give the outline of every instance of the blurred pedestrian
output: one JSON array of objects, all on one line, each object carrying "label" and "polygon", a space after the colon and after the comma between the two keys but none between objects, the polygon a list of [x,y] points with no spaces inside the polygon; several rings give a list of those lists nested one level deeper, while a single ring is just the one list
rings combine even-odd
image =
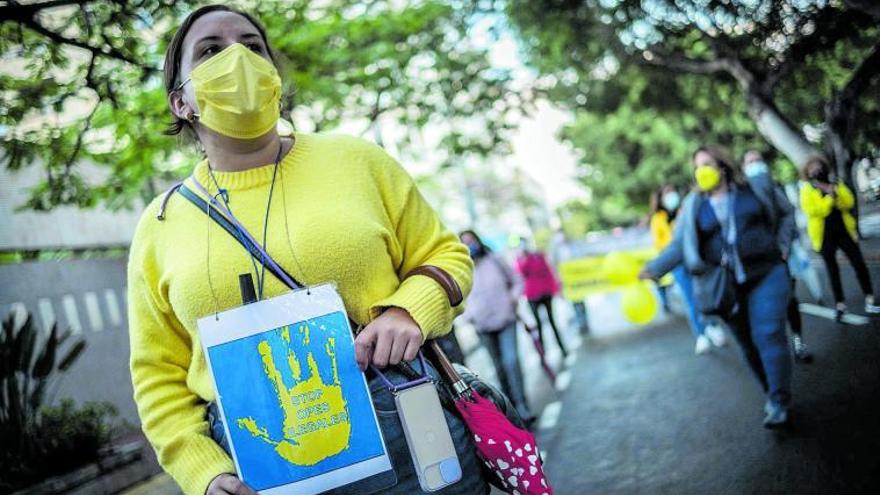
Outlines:
[{"label": "blurred pedestrian", "polygon": [[[663,200],[664,192],[668,186],[665,186],[659,190],[652,193],[650,199],[651,216],[649,220],[649,225],[653,240],[655,250],[660,251],[668,245],[672,238],[674,215],[669,213],[667,209],[661,204]],[[669,288],[670,284],[664,280],[659,280],[656,285],[662,308],[665,313],[672,313],[669,297]],[[672,200],[676,196],[670,196],[670,200]]]},{"label": "blurred pedestrian", "polygon": [[[720,347],[726,344],[726,338],[722,329],[716,325],[709,324],[706,316],[701,314],[695,304],[691,277],[682,263],[672,269],[672,274],[682,296],[690,327],[696,340],[694,352],[698,355],[704,354],[710,350],[713,345]],[[681,204],[681,196],[674,186],[665,185],[656,194],[656,198],[653,202],[653,211],[650,222],[650,227],[654,242],[654,247],[660,252],[672,242],[673,236],[673,225]]]},{"label": "blurred pedestrian", "polygon": [[[444,270],[466,294],[474,268],[465,247],[442,223],[403,168],[379,146],[351,137],[278,131],[282,83],[264,27],[253,16],[224,5],[207,5],[196,10],[183,20],[166,49],[164,79],[173,121],[166,134],[183,134],[196,141],[204,156],[184,185],[201,200],[222,202],[273,258],[304,285],[334,282],[352,320],[365,326],[354,341],[361,370],[371,364],[381,368],[415,358],[423,340],[448,333],[458,310],[430,276],[414,276],[402,281],[400,277],[425,264]],[[188,495],[256,494],[237,477],[224,429],[216,409],[216,395],[197,329],[197,320],[241,305],[239,274],[255,276],[259,298],[270,298],[290,292],[289,286],[263,271],[245,249],[203,210],[172,190],[150,203],[140,220],[131,245],[127,276],[131,350],[130,365],[135,399],[143,429],[162,466]],[[422,493],[398,414],[377,416],[399,484],[384,493],[407,494]],[[450,414],[446,416],[463,472],[462,481],[437,493],[462,494],[488,493],[469,432],[459,417]],[[393,395],[375,372],[368,382],[377,408],[395,410]],[[433,379],[439,375],[429,366]]]},{"label": "blurred pedestrian", "polygon": [[492,358],[502,390],[511,400],[520,416],[528,421],[535,419],[527,405],[523,375],[518,354],[517,323],[517,308],[519,296],[522,290],[522,281],[503,259],[495,255],[474,231],[466,230],[459,235],[461,240],[468,248],[475,264],[473,286],[466,302],[466,308],[462,318],[474,326],[482,343]]},{"label": "blurred pedestrian", "polygon": [[779,428],[788,423],[791,397],[791,358],[787,343],[785,321],[790,285],[783,249],[790,244],[788,223],[793,222],[792,209],[776,200],[774,190],[750,185],[742,176],[737,167],[717,149],[701,148],[693,154],[694,172],[697,189],[686,197],[679,212],[672,242],[660,255],[649,263],[639,276],[656,279],[683,263],[688,272],[693,276],[695,299],[701,312],[720,315],[729,325],[751,369],[766,393],[764,427]]},{"label": "blurred pedestrian", "polygon": [[515,266],[517,271],[522,277],[524,287],[523,291],[535,320],[541,346],[544,347],[542,319],[539,310],[543,308],[552,329],[563,358],[567,357],[568,353],[554,318],[553,309],[553,297],[558,294],[560,287],[559,283],[543,252],[530,248],[527,240],[522,240],[520,246]]},{"label": "blurred pedestrian", "polygon": [[[749,183],[753,188],[773,190],[777,202],[788,204],[787,208],[792,208],[783,188],[771,176],[769,167],[760,152],[756,150],[749,150],[743,157],[743,170]],[[802,337],[802,321],[795,289],[796,279],[791,275],[791,294],[787,307],[787,318],[792,334],[792,344],[796,360],[800,362],[810,362],[812,358]],[[791,269],[791,264],[800,261],[792,257],[792,246],[797,242],[798,232],[795,222],[786,223],[786,228],[790,228],[791,232],[785,236],[785,240],[790,238],[791,246],[780,246]],[[789,275],[795,272],[790,269]]]},{"label": "blurred pedestrian", "polygon": [[833,172],[826,158],[817,155],[809,159],[804,166],[800,197],[801,207],[808,218],[807,229],[814,250],[821,254],[826,266],[835,300],[836,319],[840,322],[846,310],[846,305],[836,253],[839,248],[848,258],[855,272],[864,295],[864,308],[866,313],[873,314],[880,313],[880,306],[876,305],[871,278],[859,247],[856,221],[851,212],[856,203],[852,192]]}]

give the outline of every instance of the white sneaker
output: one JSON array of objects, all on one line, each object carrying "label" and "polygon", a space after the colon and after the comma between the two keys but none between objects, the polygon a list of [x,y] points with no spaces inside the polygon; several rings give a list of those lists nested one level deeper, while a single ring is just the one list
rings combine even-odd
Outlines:
[{"label": "white sneaker", "polygon": [[880,314],[880,306],[876,305],[875,302],[874,296],[870,295],[865,297],[865,312],[869,314]]},{"label": "white sneaker", "polygon": [[714,325],[710,325],[705,328],[704,333],[711,343],[717,347],[721,347],[726,345],[726,336],[723,330],[720,326]]},{"label": "white sneaker", "polygon": [[712,345],[709,339],[705,335],[697,336],[696,343],[694,351],[696,355],[701,355],[706,353],[710,350]]}]

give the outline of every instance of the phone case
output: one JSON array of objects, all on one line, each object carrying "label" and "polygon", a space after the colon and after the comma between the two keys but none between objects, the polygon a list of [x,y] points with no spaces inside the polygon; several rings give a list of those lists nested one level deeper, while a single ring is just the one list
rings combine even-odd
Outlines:
[{"label": "phone case", "polygon": [[398,413],[421,487],[424,491],[433,492],[457,482],[462,478],[462,471],[440,401],[434,384],[430,382],[397,392],[395,399]]}]

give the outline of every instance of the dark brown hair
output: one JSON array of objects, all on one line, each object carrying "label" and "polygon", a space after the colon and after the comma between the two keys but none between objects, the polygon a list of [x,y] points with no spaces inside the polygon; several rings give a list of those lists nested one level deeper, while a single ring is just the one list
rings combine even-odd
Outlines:
[{"label": "dark brown hair", "polygon": [[492,250],[483,242],[481,238],[475,231],[469,229],[462,231],[459,235],[460,239],[467,234],[473,236],[477,242],[478,242],[482,249],[484,254],[492,253]]},{"label": "dark brown hair", "polygon": [[711,156],[721,170],[725,180],[729,183],[742,185],[746,182],[739,165],[730,159],[728,153],[719,147],[705,146],[701,146],[692,154],[692,162],[701,151]]},{"label": "dark brown hair", "polygon": [[832,172],[830,163],[826,157],[822,155],[813,155],[808,158],[801,169],[801,175],[804,180],[808,181],[813,179],[809,175],[809,170],[814,166],[818,165],[820,171],[830,176]]},{"label": "dark brown hair", "polygon": [[[276,56],[268,41],[265,29],[261,23],[251,14],[220,4],[214,4],[201,7],[188,15],[174,34],[166,50],[164,65],[164,83],[167,94],[171,94],[180,82],[180,68],[183,49],[183,41],[195,22],[201,17],[212,12],[230,12],[241,16],[248,20],[257,30],[268,51],[271,61],[277,66]],[[167,135],[178,135],[186,128],[194,138],[193,129],[187,120],[174,116],[174,120],[163,133]]]}]

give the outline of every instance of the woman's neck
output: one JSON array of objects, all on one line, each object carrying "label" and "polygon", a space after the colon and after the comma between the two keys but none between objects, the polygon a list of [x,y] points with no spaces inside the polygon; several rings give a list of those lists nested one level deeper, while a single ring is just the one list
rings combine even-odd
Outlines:
[{"label": "woman's neck", "polygon": [[281,144],[282,148],[282,157],[290,147],[291,143],[289,139],[281,139],[275,129],[263,136],[249,140],[234,139],[212,132],[206,132],[200,133],[200,140],[205,150],[208,161],[212,169],[225,172],[236,172],[246,170],[275,162]]},{"label": "woman's neck", "polygon": [[722,181],[717,188],[713,190],[710,194],[710,196],[715,197],[720,197],[728,193],[729,189],[728,183]]}]

